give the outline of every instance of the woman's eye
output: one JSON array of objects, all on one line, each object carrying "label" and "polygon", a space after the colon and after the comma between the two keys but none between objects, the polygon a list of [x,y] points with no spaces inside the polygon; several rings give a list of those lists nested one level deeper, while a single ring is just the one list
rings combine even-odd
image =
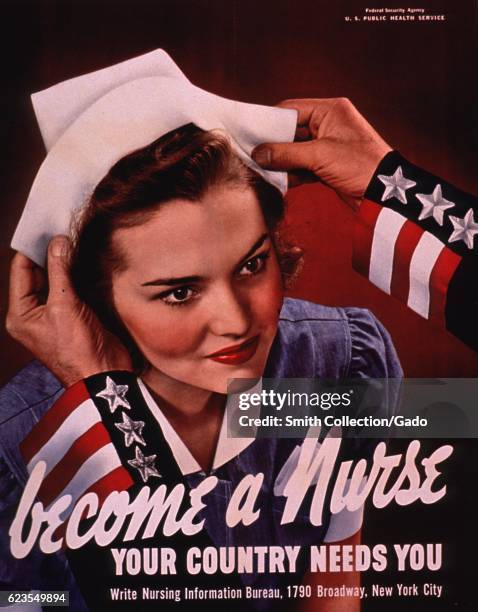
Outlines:
[{"label": "woman's eye", "polygon": [[245,263],[240,269],[239,274],[242,276],[254,275],[258,273],[265,267],[266,261],[269,256],[269,251],[258,255],[252,258]]},{"label": "woman's eye", "polygon": [[171,305],[178,305],[183,304],[188,302],[192,299],[196,292],[192,288],[188,287],[180,287],[163,293],[157,296],[164,302]]}]

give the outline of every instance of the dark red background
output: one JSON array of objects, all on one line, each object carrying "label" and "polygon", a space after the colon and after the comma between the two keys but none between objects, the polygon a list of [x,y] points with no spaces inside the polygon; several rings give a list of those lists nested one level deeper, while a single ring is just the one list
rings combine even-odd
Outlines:
[{"label": "dark red background", "polygon": [[[475,2],[425,2],[429,12],[446,13],[446,23],[345,23],[345,15],[362,14],[365,6],[380,6],[376,3],[315,0],[262,2],[250,0],[44,0],[28,1],[9,0],[2,2],[3,38],[2,98],[3,160],[1,165],[3,209],[0,262],[2,320],[6,303],[8,266],[11,255],[8,244],[44,151],[27,95],[59,81],[163,46],[196,84],[219,94],[247,101],[272,104],[287,97],[349,97],[389,143],[412,160],[467,190],[478,193],[477,158],[477,105],[476,72],[472,62],[477,50]],[[352,271],[350,263],[352,213],[324,186],[306,186],[290,193],[290,221],[296,238],[307,252],[307,264],[293,294],[328,304],[369,306],[390,330],[408,376],[473,376],[478,374],[478,356],[448,334],[434,328],[392,298],[384,295]],[[30,356],[4,334],[2,325],[2,362],[0,382],[6,381]],[[388,1],[386,7],[401,5]]]}]

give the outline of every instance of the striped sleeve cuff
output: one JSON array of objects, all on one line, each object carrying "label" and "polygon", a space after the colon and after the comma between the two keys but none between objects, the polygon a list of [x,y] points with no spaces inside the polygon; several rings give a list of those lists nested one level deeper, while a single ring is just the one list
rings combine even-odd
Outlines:
[{"label": "striped sleeve cuff", "polygon": [[474,348],[478,348],[478,339],[471,326],[471,310],[478,305],[478,285],[476,272],[478,241],[475,237],[478,232],[478,203],[476,198],[459,190],[442,180],[410,163],[396,152],[391,152],[383,159],[373,177],[357,216],[354,230],[353,267],[383,291],[397,298],[421,316],[443,326]]},{"label": "striped sleeve cuff", "polygon": [[109,372],[95,375],[77,383],[67,389],[30,432],[20,445],[20,450],[30,474],[40,462],[44,462],[44,473],[38,496],[46,508],[65,495],[72,495],[71,508],[81,496],[90,492],[97,493],[100,504],[113,491],[127,490],[136,482],[140,482],[139,473],[129,461],[133,441],[142,449],[146,444],[140,430],[144,425],[143,421],[134,420],[134,412],[140,410],[142,398],[135,376],[129,372]]}]

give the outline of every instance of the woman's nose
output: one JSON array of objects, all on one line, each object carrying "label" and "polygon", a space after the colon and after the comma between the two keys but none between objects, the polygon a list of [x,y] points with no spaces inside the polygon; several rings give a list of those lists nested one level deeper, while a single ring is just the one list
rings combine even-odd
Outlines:
[{"label": "woman's nose", "polygon": [[219,336],[246,337],[251,327],[251,321],[250,308],[248,302],[238,294],[229,288],[224,288],[213,297],[214,305],[211,304],[209,315],[209,327],[211,332]]}]

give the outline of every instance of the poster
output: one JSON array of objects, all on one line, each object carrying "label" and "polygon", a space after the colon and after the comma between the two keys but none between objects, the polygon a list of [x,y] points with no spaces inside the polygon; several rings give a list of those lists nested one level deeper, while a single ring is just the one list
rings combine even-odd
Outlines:
[{"label": "poster", "polygon": [[[476,2],[425,2],[407,6],[396,3],[335,2],[223,2],[189,1],[92,2],[76,0],[43,1],[3,2],[3,104],[2,123],[4,127],[2,257],[1,272],[3,313],[7,310],[7,279],[11,255],[9,244],[31,186],[45,153],[28,96],[58,82],[161,48],[166,50],[193,83],[218,95],[247,102],[272,105],[286,98],[349,98],[382,137],[410,161],[469,193],[478,193],[475,168],[477,134],[476,117],[477,90],[473,76],[476,53]],[[439,570],[400,570],[391,560],[384,571],[364,570],[360,577],[367,594],[359,603],[362,610],[474,610],[476,606],[475,577],[474,482],[476,478],[476,444],[472,438],[448,439],[446,430],[436,439],[422,440],[422,452],[426,457],[445,444],[453,445],[453,454],[440,466],[447,494],[434,504],[415,503],[404,507],[391,503],[381,510],[368,501],[362,532],[362,543],[368,546],[385,545],[393,558],[394,546],[442,544],[443,557]],[[304,270],[290,291],[291,296],[331,306],[357,306],[370,309],[390,333],[407,378],[475,378],[478,371],[477,354],[450,334],[418,316],[398,300],[383,293],[351,268],[354,214],[326,185],[306,184],[288,193],[288,222],[291,234],[305,252]],[[31,359],[31,354],[2,331],[2,385]],[[300,589],[277,604],[287,610],[308,605],[317,610],[344,604],[339,597],[312,597]],[[9,534],[2,530],[2,590],[13,588],[18,565],[11,555]],[[400,439],[389,442],[390,452],[404,453],[410,440]],[[30,576],[22,570],[21,588],[37,588],[36,576]],[[9,487],[1,495],[7,505],[8,527],[16,514],[9,505]],[[140,610],[144,602],[115,601],[111,608],[127,606]],[[88,560],[78,563],[94,583]],[[6,433],[11,414],[2,412],[2,428]],[[171,600],[166,603],[174,607],[174,581],[170,580]],[[253,604],[270,605],[262,595]],[[211,601],[194,601],[194,606],[212,605]],[[184,541],[177,547],[180,552],[189,548]]]}]

